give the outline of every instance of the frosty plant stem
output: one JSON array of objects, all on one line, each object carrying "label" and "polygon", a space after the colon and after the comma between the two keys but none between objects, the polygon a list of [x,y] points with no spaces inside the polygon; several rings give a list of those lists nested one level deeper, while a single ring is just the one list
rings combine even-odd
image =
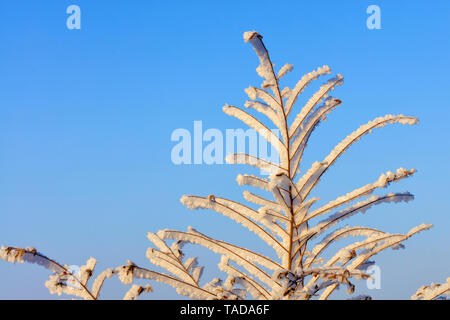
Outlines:
[{"label": "frosty plant stem", "polygon": [[[260,61],[256,71],[264,80],[260,88],[250,86],[245,90],[250,100],[244,103],[245,108],[264,115],[275,126],[281,137],[268,128],[264,122],[245,110],[228,104],[222,108],[225,113],[240,120],[269,142],[278,154],[280,161],[276,162],[241,152],[227,155],[226,161],[231,164],[247,164],[269,173],[268,178],[244,174],[237,177],[238,184],[260,189],[260,191],[243,191],[243,197],[249,204],[244,204],[211,194],[203,196],[183,195],[180,201],[190,209],[210,209],[230,218],[258,236],[276,252],[277,260],[243,247],[213,238],[190,227],[186,231],[164,230],[147,234],[154,247],[147,249],[147,258],[155,265],[164,269],[169,273],[157,272],[137,266],[130,261],[124,266],[103,271],[95,280],[90,290],[87,285],[97,261],[92,258],[81,269],[80,288],[71,287],[66,283],[67,269],[33,250],[1,247],[0,258],[10,262],[36,262],[55,272],[46,283],[51,293],[64,293],[87,299],[97,299],[104,280],[116,274],[124,284],[132,284],[135,278],[149,279],[165,283],[175,288],[179,294],[198,299],[245,299],[249,293],[254,299],[327,299],[336,288],[344,285],[350,295],[355,291],[352,279],[367,279],[366,268],[375,262],[368,259],[388,248],[399,249],[404,247],[402,243],[416,233],[432,228],[431,224],[420,224],[405,234],[391,234],[374,228],[361,226],[339,226],[343,220],[381,204],[414,200],[410,192],[400,192],[378,195],[373,193],[414,174],[417,170],[401,168],[381,174],[376,180],[317,207],[319,199],[309,196],[325,173],[348,148],[373,130],[391,124],[413,125],[419,123],[417,118],[400,114],[379,117],[361,126],[346,137],[321,161],[315,162],[299,177],[300,164],[310,136],[320,122],[325,121],[329,113],[341,104],[341,100],[331,96],[331,91],[343,83],[343,77],[339,74],[324,83],[293,116],[298,97],[311,82],[332,72],[326,65],[303,76],[293,88],[280,88],[280,82],[285,75],[293,70],[292,64],[286,64],[276,73],[260,34],[253,31],[244,33],[244,40],[252,45]],[[226,274],[225,280],[215,278],[206,283],[201,280],[203,267],[199,266],[195,257],[184,257],[183,246],[188,243],[203,246],[220,255],[219,269]],[[412,299],[434,299],[450,293],[450,279],[444,285],[432,284],[419,289]],[[323,253],[332,245],[338,245],[340,240],[348,237],[359,237],[358,241],[342,247],[326,262]],[[125,295],[125,299],[136,299],[141,293],[151,291],[151,286],[143,287],[134,284]]]}]

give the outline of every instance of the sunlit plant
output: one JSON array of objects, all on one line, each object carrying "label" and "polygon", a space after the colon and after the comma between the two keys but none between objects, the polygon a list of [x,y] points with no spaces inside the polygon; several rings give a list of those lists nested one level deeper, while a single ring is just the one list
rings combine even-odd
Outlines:
[{"label": "sunlit plant", "polygon": [[[342,221],[379,204],[413,200],[413,195],[407,192],[375,195],[374,192],[414,174],[417,170],[401,168],[381,174],[376,180],[322,205],[314,207],[319,199],[309,196],[324,174],[349,147],[374,129],[395,123],[412,125],[418,123],[418,118],[401,115],[387,115],[368,122],[347,136],[321,161],[316,162],[300,176],[300,164],[310,136],[319,123],[325,120],[328,114],[341,104],[340,100],[331,96],[330,92],[343,83],[343,77],[339,74],[325,82],[297,113],[295,104],[302,91],[314,80],[331,72],[329,66],[323,66],[303,76],[293,88],[280,88],[280,81],[294,67],[287,63],[276,72],[260,35],[256,32],[244,32],[244,39],[252,45],[260,61],[257,72],[264,80],[260,88],[250,87],[245,90],[250,99],[245,104],[246,108],[253,109],[267,117],[280,132],[280,137],[246,110],[229,105],[222,107],[225,113],[237,118],[255,130],[278,150],[280,161],[276,163],[243,153],[227,155],[226,161],[231,164],[248,164],[269,173],[268,178],[244,174],[237,177],[238,184],[259,188],[263,193],[243,192],[244,199],[260,207],[255,208],[214,195],[202,196],[184,195],[180,201],[190,209],[211,209],[236,221],[258,236],[276,252],[277,260],[242,246],[215,239],[190,227],[186,231],[166,230],[147,234],[154,247],[147,249],[147,257],[154,265],[164,268],[168,273],[156,272],[136,265],[129,261],[126,265],[103,271],[88,285],[96,264],[96,259],[90,258],[77,276],[66,267],[30,248],[1,247],[0,258],[10,262],[30,262],[40,264],[54,272],[46,283],[51,293],[73,295],[85,299],[97,299],[105,279],[116,275],[124,284],[132,284],[134,279],[145,278],[165,283],[175,288],[179,294],[198,299],[246,299],[248,294],[254,299],[327,299],[336,288],[344,286],[349,294],[354,293],[353,279],[368,279],[366,269],[374,262],[369,259],[387,248],[403,248],[402,242],[419,232],[431,228],[431,224],[420,224],[404,234],[392,234],[365,226],[339,226]],[[219,269],[227,275],[224,279],[216,278],[202,285],[200,279],[204,268],[197,265],[197,257],[185,257],[182,248],[187,243],[201,245],[220,255]],[[434,284],[420,288],[412,299],[435,299],[450,293],[450,277],[443,285]],[[362,240],[343,246],[329,259],[324,258],[324,251],[345,237],[358,237]],[[151,287],[133,284],[124,297],[135,300],[141,293],[151,291]]]}]

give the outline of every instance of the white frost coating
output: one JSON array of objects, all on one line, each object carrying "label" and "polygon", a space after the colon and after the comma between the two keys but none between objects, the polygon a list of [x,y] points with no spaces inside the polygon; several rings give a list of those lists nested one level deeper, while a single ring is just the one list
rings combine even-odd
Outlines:
[{"label": "white frost coating", "polygon": [[133,280],[133,274],[137,267],[132,261],[128,260],[126,265],[116,268],[116,270],[119,280],[124,284],[131,284]]},{"label": "white frost coating", "polygon": [[304,189],[308,189],[306,188],[311,185],[317,177],[324,171],[327,166],[328,163],[324,161],[322,162],[317,161],[313,163],[308,171],[300,177],[296,184],[296,187],[299,192],[299,195],[295,197],[300,197],[301,202],[302,201],[305,194]]},{"label": "white frost coating", "polygon": [[137,267],[131,271],[134,278],[155,280],[155,281],[167,284],[175,288],[178,294],[183,295],[190,297],[194,299],[205,300],[215,299],[218,297],[216,295],[208,291],[180,280],[169,275],[153,271]]},{"label": "white frost coating", "polygon": [[157,266],[163,267],[164,268],[175,276],[186,282],[190,283],[194,285],[196,284],[196,282],[189,273],[184,267],[182,263],[176,258],[172,255],[163,253],[153,248],[148,248],[146,255],[150,262]]},{"label": "white frost coating", "polygon": [[229,264],[229,259],[222,255],[220,263],[219,262],[218,266],[220,270],[226,272],[232,280],[230,284],[232,289],[236,285],[241,285],[251,294],[254,299],[265,300],[270,300],[271,296],[270,292],[256,281],[250,276],[237,269]]},{"label": "white frost coating", "polygon": [[279,222],[285,223],[289,222],[289,219],[282,213],[272,209],[269,207],[263,206],[258,209],[258,214],[259,212],[261,216],[259,220],[263,219],[267,219],[272,222],[270,223],[275,223],[275,221],[281,221]]},{"label": "white frost coating", "polygon": [[188,196],[184,195],[180,201],[190,209],[196,209],[200,208],[207,209],[211,209],[228,217],[241,224],[252,232],[259,236],[263,240],[277,251],[283,250],[279,241],[257,223],[254,221],[257,221],[274,233],[274,225],[267,220],[259,220],[259,213],[254,210],[236,202],[227,199],[216,197],[214,201],[212,201],[207,198],[195,196]]},{"label": "white frost coating", "polygon": [[335,147],[329,155],[325,158],[325,162],[331,163],[346,149],[353,143],[359,139],[363,135],[371,132],[371,130],[376,128],[380,128],[388,124],[394,124],[396,123],[413,125],[418,123],[418,118],[401,115],[385,115],[387,116],[375,118],[374,120],[370,121],[366,124],[361,126],[355,131],[349,135]]},{"label": "white frost coating", "polygon": [[302,144],[305,137],[309,136],[309,132],[313,131],[319,121],[321,120],[325,121],[328,114],[338,105],[343,101],[338,99],[331,96],[328,96],[321,105],[310,113],[300,125],[301,130],[297,130],[291,137],[291,145],[292,149],[290,154],[290,158],[294,157],[296,150]]},{"label": "white frost coating", "polygon": [[190,271],[196,267],[198,262],[197,259],[199,258],[195,257],[189,257],[191,258],[187,258],[183,264],[184,268],[189,271]]},{"label": "white frost coating", "polygon": [[295,191],[295,186],[283,170],[276,173],[272,173],[269,177],[268,189],[271,191],[274,197],[277,202],[281,207],[287,217],[289,217],[292,215],[290,199],[291,195],[290,189]]},{"label": "white frost coating", "polygon": [[198,283],[203,273],[204,267],[202,266],[198,266],[200,267],[196,267],[192,269],[192,276],[197,283]]},{"label": "white frost coating", "polygon": [[245,91],[245,92],[251,100],[261,99],[264,103],[271,107],[276,113],[279,118],[282,119],[283,114],[284,113],[280,112],[281,106],[279,102],[268,92],[262,89],[256,88],[251,86],[243,90]]},{"label": "white frost coating", "polygon": [[[280,270],[280,272],[274,273],[274,277],[282,282],[283,291],[277,291],[275,298],[282,298],[288,294],[293,292],[297,289],[299,282],[302,282],[306,277],[311,276],[316,279],[323,279],[324,282],[333,281],[338,284],[344,284],[349,287],[350,292],[353,292],[354,286],[349,280],[349,278],[362,279],[366,278],[367,276],[359,270],[348,270],[347,268],[335,267],[315,267],[313,268],[297,268],[294,273],[287,270]],[[301,289],[302,291],[313,295],[319,290],[323,289],[324,287],[318,286],[306,286]],[[327,287],[328,283],[325,287]]]},{"label": "white frost coating", "polygon": [[[288,223],[289,221],[287,217],[282,213],[282,207],[276,203],[255,195],[247,191],[244,191],[244,198],[252,202],[263,205],[263,206],[258,209],[259,216],[255,217],[256,221],[260,222],[267,221],[271,226],[275,225],[277,221],[283,223]],[[280,229],[280,225],[276,225],[273,229],[273,233],[274,232],[281,237],[284,241],[287,235],[284,229]]]},{"label": "white frost coating", "polygon": [[298,82],[295,87],[291,91],[287,101],[286,102],[286,113],[288,116],[296,100],[299,95],[308,85],[311,81],[316,79],[320,76],[324,75],[331,72],[330,68],[326,65],[325,65],[321,67],[320,67],[316,70],[309,73],[303,76]]},{"label": "white frost coating", "polygon": [[[312,283],[311,282],[304,286],[298,294],[297,292],[297,294],[299,298],[297,299],[307,300],[311,298],[312,296],[316,296],[318,292],[332,285],[337,284],[338,284],[337,280],[325,280],[318,284],[319,285]],[[317,280],[320,277],[316,277]]]},{"label": "white frost coating", "polygon": [[[258,66],[256,70],[259,76],[265,79],[262,85],[263,88],[267,87],[271,87],[274,93],[278,95],[277,88],[277,80],[274,73],[272,64],[270,60],[268,52],[265,46],[262,41],[262,36],[254,31],[244,32],[244,38],[245,42],[250,42],[258,57],[260,61],[260,65]],[[282,97],[278,96],[278,101],[281,102],[281,98]]]},{"label": "white frost coating", "polygon": [[245,164],[253,166],[270,173],[277,172],[280,170],[287,171],[281,168],[278,164],[259,158],[242,153],[237,154],[228,154],[224,160],[229,164]]},{"label": "white frost coating", "polygon": [[364,262],[379,252],[387,248],[396,246],[397,244],[406,240],[418,233],[431,228],[434,225],[430,224],[422,224],[415,227],[410,230],[407,234],[389,238],[381,244],[378,245],[371,250],[360,255],[355,258],[349,266],[348,268],[352,270],[357,268]]},{"label": "white frost coating", "polygon": [[[245,91],[251,100],[261,99],[264,103],[257,101],[247,101],[244,107],[250,107],[266,115],[277,127],[280,131],[283,139],[286,143],[288,140],[285,116],[282,106],[282,102],[277,101],[275,97],[265,90],[253,87],[249,87],[245,89]],[[287,94],[290,89],[286,88],[279,94],[283,95]],[[254,102],[257,104],[250,104]]]},{"label": "white frost coating", "polygon": [[304,220],[305,216],[309,210],[312,205],[319,200],[321,199],[317,197],[309,199],[303,202],[297,207],[295,212],[294,215],[294,221],[296,226],[299,227]]},{"label": "white frost coating", "polygon": [[319,216],[329,212],[331,210],[363,196],[366,195],[370,195],[374,191],[379,188],[383,188],[388,186],[392,182],[396,182],[402,179],[411,176],[418,171],[415,169],[408,170],[403,168],[398,168],[395,173],[389,171],[385,173],[380,175],[377,181],[373,182],[346,194],[309,213],[307,217],[306,216],[306,221],[317,216]]},{"label": "white frost coating", "polygon": [[395,203],[403,201],[407,202],[413,199],[415,197],[411,194],[407,192],[405,193],[392,193],[382,196],[373,196],[367,199],[368,200],[361,201],[332,215],[328,218],[320,222],[314,227],[308,230],[308,232],[301,236],[302,239],[296,239],[299,240],[310,239],[318,235],[327,229],[336,224],[344,219],[348,218],[357,213],[360,212],[364,213],[368,210],[374,205],[384,203],[395,202]]},{"label": "white frost coating", "polygon": [[182,249],[186,243],[182,241],[176,241],[171,244],[170,249],[174,255],[178,258],[182,258],[184,257],[184,253],[183,253]]},{"label": "white frost coating", "polygon": [[245,42],[248,42],[253,36],[257,36],[258,34],[258,32],[254,31],[246,31],[248,32],[244,32],[243,37]]},{"label": "white frost coating", "polygon": [[143,293],[151,292],[152,290],[151,286],[147,285],[144,287],[139,285],[133,284],[131,288],[128,290],[123,299],[124,300],[135,300]]},{"label": "white frost coating", "polygon": [[286,75],[287,73],[292,71],[293,69],[293,65],[288,63],[284,65],[279,71],[277,77],[279,79]]},{"label": "white frost coating", "polygon": [[190,228],[188,232],[184,232],[169,230],[160,230],[157,234],[166,239],[173,239],[185,241],[195,244],[201,245],[217,253],[224,255],[231,260],[232,260],[243,267],[262,281],[266,283],[271,287],[276,285],[266,273],[255,265],[253,262],[270,269],[278,269],[280,266],[268,258],[243,248],[237,247],[222,241],[212,239]]},{"label": "white frost coating", "polygon": [[378,244],[386,241],[390,239],[398,239],[404,236],[400,234],[391,234],[387,233],[379,234],[374,233],[365,239],[361,241],[350,244],[345,247],[340,249],[334,256],[327,261],[324,265],[331,266],[337,263],[345,264],[349,261],[357,256],[356,250],[360,250],[362,252],[368,252],[374,249]]},{"label": "white frost coating", "polygon": [[49,278],[45,285],[49,290],[51,294],[66,294],[75,296],[84,299],[97,299],[99,291],[104,279],[100,282],[96,278],[91,293],[87,288],[87,283],[91,277],[97,261],[93,258],[88,259],[85,265],[80,267],[80,278],[70,272],[68,265],[62,265],[38,252],[35,248],[28,247],[24,249],[8,247],[2,246],[0,250],[0,258],[6,261],[14,263],[22,263],[24,262],[35,263],[44,267],[54,272]]},{"label": "white frost coating", "polygon": [[[239,261],[236,261],[236,257],[239,257],[245,260],[256,263],[260,265],[269,269],[276,269],[280,268],[280,265],[274,261],[260,254],[256,253],[244,248],[239,247],[223,241],[213,239],[197,231],[189,226],[188,228],[188,232],[186,233],[169,230],[164,230],[164,233],[161,235],[170,236],[169,238],[183,240],[191,243],[195,243],[204,246],[208,244],[216,247],[219,251],[214,251],[218,253],[224,254],[230,259],[242,265]],[[235,258],[230,258],[226,253],[233,251],[236,255]],[[182,237],[187,237],[184,239],[179,239],[180,235]],[[221,251],[222,249],[226,250]]]},{"label": "white frost coating", "polygon": [[140,268],[130,261],[128,261],[128,265],[120,267],[115,270],[118,274],[119,279],[122,283],[127,284],[131,284],[134,278],[140,278],[151,279],[168,284],[176,288],[179,294],[186,295],[198,299],[212,299],[216,296],[204,290],[203,290],[196,285],[184,281],[168,275]]},{"label": "white frost coating", "polygon": [[224,283],[220,278],[215,278],[211,281],[207,283],[202,288],[209,291],[216,295],[217,299],[222,300],[241,300],[245,299],[246,294],[246,290],[234,288],[235,280],[233,277],[229,276]]},{"label": "white frost coating", "polygon": [[269,297],[266,297],[260,290],[259,291],[257,285],[256,287],[257,282],[252,282],[250,281],[248,276],[244,277],[239,277],[234,279],[235,284],[238,284],[245,288],[245,290],[249,292],[252,297],[257,300],[266,300],[270,299],[270,295]]},{"label": "white frost coating", "polygon": [[290,178],[287,175],[286,171],[284,170],[280,170],[277,172],[272,173],[269,177],[269,189],[274,189],[272,188],[278,187],[283,190],[288,191],[290,187],[295,187],[292,182]]},{"label": "white frost coating", "polygon": [[167,244],[156,234],[151,232],[148,232],[147,236],[148,240],[154,244],[161,252],[167,253],[171,253],[171,251]]},{"label": "white frost coating", "polygon": [[11,263],[25,263],[23,262],[33,263],[37,264],[56,273],[60,273],[66,270],[65,268],[42,254],[36,251],[36,249],[29,247],[24,249],[9,247],[5,247],[2,245],[0,249],[0,259],[4,260]]},{"label": "white frost coating", "polygon": [[244,105],[245,108],[251,108],[267,116],[280,131],[283,127],[279,116],[276,112],[271,106],[261,102],[257,101],[247,101]]},{"label": "white frost coating", "polygon": [[412,300],[433,300],[438,298],[442,296],[450,296],[450,277],[448,278],[447,278],[445,283],[441,284],[438,284],[432,283],[428,286],[423,286],[418,289],[416,293],[412,296],[411,297]]},{"label": "white frost coating", "polygon": [[275,148],[280,156],[280,160],[281,164],[286,163],[286,148],[280,139],[270,130],[263,124],[255,118],[246,112],[234,106],[226,105],[223,108],[223,112],[229,115],[237,118],[252,128],[257,132],[264,138]]},{"label": "white frost coating", "polygon": [[92,274],[97,262],[97,260],[91,257],[86,263],[86,265],[80,267],[80,282],[84,285],[86,285],[88,281],[92,276]]},{"label": "white frost coating", "polygon": [[289,87],[285,87],[281,92],[282,97],[285,98],[289,96],[290,96],[290,95],[292,91]]},{"label": "white frost coating", "polygon": [[[391,235],[391,237],[384,239],[382,243],[377,245],[371,248],[365,252],[355,257],[351,264],[347,267],[350,271],[358,268],[362,264],[373,256],[382,251],[388,248],[395,246],[404,241],[408,239],[419,232],[426,230],[432,227],[432,224],[422,224],[418,226],[411,229],[407,234],[403,235]],[[326,299],[337,286],[330,286],[321,295],[320,299]],[[369,242],[369,239],[365,240]]]},{"label": "white frost coating", "polygon": [[417,226],[412,228],[407,234],[407,236],[408,238],[418,233],[431,228],[434,226],[431,224],[427,224],[423,223]]},{"label": "white frost coating", "polygon": [[195,257],[187,258],[184,263],[182,262],[184,256],[181,250],[183,242],[174,242],[170,249],[168,246],[157,234],[149,233],[147,238],[162,250],[160,251],[150,247],[147,251],[147,258],[154,264],[164,268],[185,282],[198,286],[199,279],[202,273],[203,267],[197,265],[197,258]]},{"label": "white frost coating", "polygon": [[243,194],[244,199],[245,199],[256,204],[264,206],[265,208],[273,210],[281,214],[281,210],[282,210],[281,206],[277,203],[266,199],[260,196],[254,194],[248,191],[244,191]]},{"label": "white frost coating", "polygon": [[289,136],[293,137],[299,128],[300,128],[308,114],[312,111],[314,107],[324,99],[326,99],[329,91],[334,89],[336,85],[337,86],[343,84],[343,78],[339,73],[336,77],[329,80],[323,85],[320,88],[308,101],[298,114],[293,122],[289,128]]},{"label": "white frost coating", "polygon": [[291,171],[294,176],[297,171],[304,150],[311,134],[316,128],[320,121],[326,121],[327,115],[339,105],[342,104],[340,100],[332,97],[328,97],[325,101],[324,104],[315,110],[308,116],[303,125],[301,125],[301,129],[296,132],[292,138],[292,142],[290,150],[291,167]]},{"label": "white frost coating", "polygon": [[257,187],[263,190],[270,191],[269,185],[269,181],[263,178],[259,178],[254,176],[245,174],[243,175],[239,174],[236,179],[238,185],[247,185]]},{"label": "white frost coating", "polygon": [[331,153],[326,157],[325,161],[330,163],[344,150],[350,145],[357,140],[363,135],[371,132],[371,130],[376,128],[380,128],[388,124],[394,124],[396,123],[413,125],[418,123],[418,118],[406,116],[402,115],[388,115],[381,117],[376,118],[366,124],[361,126],[355,131],[349,135],[335,147]]},{"label": "white frost coating", "polygon": [[[255,100],[258,98],[258,93],[255,87],[249,87],[244,90],[247,95],[248,95],[250,99]],[[267,101],[266,103],[268,103]]]},{"label": "white frost coating", "polygon": [[[401,115],[387,115],[385,116],[376,118],[366,124],[361,126],[338,144],[323,161],[326,165],[318,167],[314,170],[310,169],[307,174],[307,177],[302,177],[301,180],[305,185],[298,183],[298,187],[302,192],[303,197],[307,195],[318,181],[320,177],[334,162],[340,155],[354,143],[360,139],[364,135],[370,133],[373,129],[382,127],[388,124],[392,124],[396,123],[413,125],[418,123],[418,118]],[[306,188],[308,190],[302,190]]]},{"label": "white frost coating", "polygon": [[116,274],[116,272],[114,269],[110,268],[111,269],[107,269],[100,273],[95,279],[92,285],[92,293],[96,298],[100,295],[99,294],[104,282],[107,278],[111,278],[112,276]]},{"label": "white frost coating", "polygon": [[323,240],[314,246],[310,253],[310,255],[305,261],[304,265],[310,266],[324,250],[325,248],[339,240],[351,236],[363,236],[370,237],[374,235],[380,236],[381,235],[386,235],[386,233],[372,228],[357,226],[353,227],[347,226],[337,230],[325,236]]},{"label": "white frost coating", "polygon": [[68,286],[64,284],[60,274],[54,274],[56,275],[51,275],[47,281],[46,280],[45,285],[49,290],[50,294],[56,294],[60,297],[64,292],[64,294],[71,295],[81,298],[85,300],[91,300],[92,298],[84,289]]}]

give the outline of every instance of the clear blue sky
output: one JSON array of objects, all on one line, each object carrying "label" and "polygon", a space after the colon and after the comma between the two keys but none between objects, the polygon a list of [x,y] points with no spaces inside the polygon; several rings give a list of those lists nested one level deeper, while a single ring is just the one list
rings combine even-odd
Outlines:
[{"label": "clear blue sky", "polygon": [[[324,177],[316,193],[325,202],[374,180],[383,172],[401,167],[419,169],[415,177],[391,186],[388,191],[410,191],[417,197],[413,203],[379,206],[347,223],[379,227],[390,232],[404,232],[423,222],[436,224],[434,228],[408,241],[405,250],[384,252],[375,260],[382,269],[382,290],[364,291],[377,298],[409,298],[421,284],[441,281],[450,275],[449,170],[450,151],[449,118],[450,84],[449,77],[450,1],[244,1],[41,1],[1,0],[0,10],[0,243],[7,245],[32,246],[63,263],[80,266],[91,256],[99,259],[99,269],[121,265],[129,258],[140,265],[151,266],[145,257],[147,232],[167,228],[185,229],[189,225],[218,238],[262,249],[261,242],[240,226],[213,212],[191,212],[178,201],[183,194],[220,195],[239,200],[244,189],[236,185],[235,175],[250,171],[245,167],[195,165],[175,167],[170,158],[172,131],[178,127],[192,130],[193,120],[202,120],[204,128],[243,128],[239,121],[222,113],[223,103],[243,105],[246,98],[243,88],[261,83],[256,74],[257,59],[252,48],[241,39],[244,31],[257,30],[262,34],[277,67],[289,62],[295,66],[286,83],[292,85],[305,73],[325,64],[345,77],[345,83],[333,93],[344,102],[314,133],[304,163],[322,159],[335,144],[360,125],[379,115],[403,113],[420,117],[419,126],[394,126],[380,129],[353,146]],[[11,265],[0,261],[0,298],[53,298],[44,286],[49,272],[35,265]],[[82,14],[82,30],[67,30],[66,9],[69,4],[79,4]],[[381,7],[381,30],[367,30],[366,9],[372,3]],[[104,298],[120,298],[127,288],[111,279],[105,286]],[[173,289],[159,285],[150,298],[176,298]],[[201,255],[200,263],[210,264],[218,258],[200,249],[189,249],[189,253]],[[204,278],[216,274],[212,265]]]}]

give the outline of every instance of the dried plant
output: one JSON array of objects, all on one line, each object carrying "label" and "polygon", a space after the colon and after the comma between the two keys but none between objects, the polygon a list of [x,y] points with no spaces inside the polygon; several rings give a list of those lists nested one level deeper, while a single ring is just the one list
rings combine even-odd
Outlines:
[{"label": "dried plant", "polygon": [[450,277],[448,277],[445,284],[437,284],[433,283],[432,282],[430,286],[423,286],[417,290],[417,291],[411,298],[411,299],[416,300],[432,300],[440,298],[444,298],[444,296],[450,296]]},{"label": "dried plant", "polygon": [[[377,118],[363,125],[342,140],[322,161],[314,163],[302,176],[298,176],[301,159],[311,134],[320,122],[326,120],[327,115],[341,104],[340,100],[330,96],[330,92],[343,83],[343,77],[339,74],[324,83],[296,115],[293,120],[289,117],[300,94],[314,80],[331,72],[329,66],[324,66],[303,76],[293,88],[280,89],[279,81],[294,67],[287,63],[276,73],[261,36],[256,32],[245,32],[244,40],[251,43],[260,61],[257,72],[264,80],[260,88],[250,87],[245,90],[250,99],[245,106],[265,115],[279,130],[281,138],[260,121],[243,109],[228,105],[223,106],[224,113],[237,118],[256,131],[275,147],[280,157],[280,163],[274,163],[246,154],[232,154],[225,157],[229,164],[247,164],[270,173],[268,179],[251,175],[238,175],[237,184],[259,188],[268,193],[269,197],[247,191],[243,193],[244,199],[261,207],[255,209],[237,202],[213,195],[203,196],[184,195],[180,201],[190,209],[211,209],[238,222],[257,235],[275,251],[278,259],[274,260],[257,252],[229,243],[214,239],[189,227],[187,231],[165,230],[147,234],[154,247],[147,250],[147,258],[155,265],[166,269],[170,274],[161,273],[138,267],[130,261],[124,266],[104,271],[98,275],[89,290],[87,284],[92,275],[97,260],[91,258],[81,269],[81,275],[76,277],[63,266],[39,253],[35,249],[1,248],[0,258],[10,262],[34,262],[42,265],[55,272],[46,283],[51,293],[64,293],[87,299],[97,299],[104,280],[116,274],[123,283],[131,284],[135,278],[151,279],[171,285],[179,294],[198,299],[245,299],[249,293],[254,299],[327,299],[338,286],[346,286],[349,295],[355,290],[351,279],[365,279],[369,277],[364,271],[373,262],[368,259],[388,248],[403,248],[402,242],[419,232],[431,228],[431,224],[420,224],[404,234],[392,234],[372,228],[360,226],[343,226],[325,234],[330,228],[357,213],[363,213],[371,207],[382,203],[408,201],[414,198],[409,192],[372,195],[375,191],[414,174],[416,170],[402,168],[384,173],[375,181],[348,193],[315,209],[310,209],[320,199],[309,196],[322,176],[349,147],[374,129],[396,123],[412,125],[418,123],[418,118],[401,115],[388,115]],[[199,284],[203,268],[197,265],[197,258],[185,258],[182,249],[186,243],[201,245],[222,256],[218,268],[227,275],[225,281],[217,278],[203,285]],[[433,299],[449,293],[449,281],[445,284],[421,288],[412,298]],[[322,255],[327,247],[348,236],[364,238],[338,250],[335,255],[325,261]],[[124,297],[133,299],[152,288],[133,285]]]}]

